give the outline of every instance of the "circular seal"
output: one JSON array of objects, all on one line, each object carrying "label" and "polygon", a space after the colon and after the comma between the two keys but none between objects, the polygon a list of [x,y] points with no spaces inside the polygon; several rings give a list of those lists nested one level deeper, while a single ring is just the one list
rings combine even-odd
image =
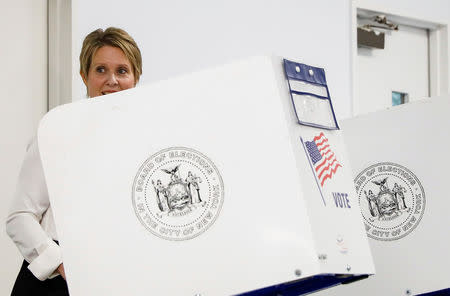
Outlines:
[{"label": "circular seal", "polygon": [[393,241],[404,237],[416,228],[420,221],[424,213],[426,203],[424,190],[418,178],[408,169],[400,165],[393,163],[386,162],[376,164],[369,167],[364,170],[356,177],[355,182],[360,208],[364,219],[365,226],[368,236],[374,239],[386,241]]},{"label": "circular seal", "polygon": [[180,241],[191,239],[201,234],[213,224],[219,215],[224,199],[224,186],[220,173],[212,161],[201,153],[193,149],[182,147],[172,147],[160,151],[154,154],[143,163],[136,175],[132,190],[132,201],[135,212],[141,223],[153,234],[163,239]]}]

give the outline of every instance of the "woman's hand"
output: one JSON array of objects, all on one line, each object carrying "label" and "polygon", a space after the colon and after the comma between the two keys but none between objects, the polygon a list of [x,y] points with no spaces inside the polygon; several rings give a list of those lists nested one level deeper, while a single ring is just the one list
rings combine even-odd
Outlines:
[{"label": "woman's hand", "polygon": [[63,263],[62,263],[58,266],[57,270],[64,279],[65,281],[66,279],[65,272]]}]

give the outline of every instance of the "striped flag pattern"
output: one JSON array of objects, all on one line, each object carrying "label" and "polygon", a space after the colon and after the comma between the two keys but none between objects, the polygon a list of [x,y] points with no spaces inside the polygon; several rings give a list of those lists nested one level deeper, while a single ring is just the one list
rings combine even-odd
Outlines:
[{"label": "striped flag pattern", "polygon": [[314,137],[313,141],[306,141],[305,145],[307,149],[310,158],[313,164],[314,169],[322,188],[327,179],[331,179],[341,165],[337,160],[334,153],[331,149],[327,139],[323,133],[318,136]]}]

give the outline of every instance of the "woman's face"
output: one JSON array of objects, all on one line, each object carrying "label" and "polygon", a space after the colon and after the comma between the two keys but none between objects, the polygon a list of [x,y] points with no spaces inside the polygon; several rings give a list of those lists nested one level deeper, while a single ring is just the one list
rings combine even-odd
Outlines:
[{"label": "woman's face", "polygon": [[109,46],[103,46],[97,50],[93,57],[87,77],[82,74],[81,75],[88,91],[88,96],[92,98],[98,96],[120,91],[126,89],[133,88],[136,84],[132,66],[128,59],[120,48]]}]

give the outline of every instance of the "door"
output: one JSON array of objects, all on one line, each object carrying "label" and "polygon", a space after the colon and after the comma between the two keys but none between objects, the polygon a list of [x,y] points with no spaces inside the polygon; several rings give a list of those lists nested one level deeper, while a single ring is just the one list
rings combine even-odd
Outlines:
[{"label": "door", "polygon": [[[355,68],[355,96],[354,101],[355,115],[361,114],[383,109],[419,99],[429,97],[429,30],[417,27],[413,25],[397,23],[398,30],[370,28],[376,32],[385,32],[385,45],[383,49],[358,46]],[[359,27],[372,23],[377,14],[358,10],[357,23]]]}]

